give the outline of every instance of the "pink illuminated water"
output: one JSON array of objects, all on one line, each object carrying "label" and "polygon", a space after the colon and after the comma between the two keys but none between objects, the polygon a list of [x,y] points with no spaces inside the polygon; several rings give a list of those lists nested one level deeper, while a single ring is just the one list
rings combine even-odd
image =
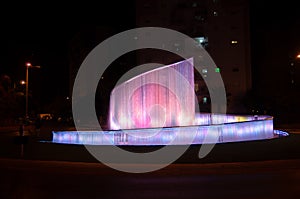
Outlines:
[{"label": "pink illuminated water", "polygon": [[53,142],[58,143],[78,144],[101,145],[126,145],[137,146],[141,145],[145,146],[150,145],[179,145],[202,144],[234,142],[269,139],[276,138],[289,135],[287,133],[273,129],[273,117],[269,116],[260,116],[256,117],[252,116],[227,115],[205,114],[197,114],[196,117],[197,125],[180,127],[152,128],[123,130],[101,131],[67,131],[53,132]]},{"label": "pink illuminated water", "polygon": [[289,135],[278,131],[274,131],[273,126],[273,117],[269,116],[250,116],[196,113],[195,112],[194,77],[193,64],[193,59],[189,59],[184,61],[152,70],[137,76],[117,86],[112,92],[110,98],[109,123],[111,131],[71,131],[53,132],[53,142],[60,143],[79,144],[102,145],[177,145],[205,144],[269,139],[283,135]]},{"label": "pink illuminated water", "polygon": [[121,129],[151,128],[158,127],[186,126],[194,124],[195,112],[194,78],[193,63],[193,59],[189,59],[177,63],[152,70],[137,76],[117,86],[112,92],[110,98],[110,110],[109,114],[110,122],[110,129],[114,130]]},{"label": "pink illuminated water", "polygon": [[138,128],[163,127],[167,124],[170,126],[175,126],[180,123],[179,118],[175,116],[181,115],[181,107],[178,99],[174,93],[167,88],[161,85],[157,84],[147,84],[138,88],[134,91],[132,96],[129,101],[131,102],[130,114],[133,121],[133,125]]}]

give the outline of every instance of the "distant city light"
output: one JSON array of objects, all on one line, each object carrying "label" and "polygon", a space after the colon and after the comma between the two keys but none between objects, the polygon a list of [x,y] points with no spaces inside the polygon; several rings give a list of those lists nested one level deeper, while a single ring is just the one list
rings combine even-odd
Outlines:
[{"label": "distant city light", "polygon": [[237,44],[239,42],[237,40],[233,40],[232,39],[231,44]]},{"label": "distant city light", "polygon": [[195,37],[197,38],[193,38],[200,44],[203,44],[209,40],[205,37]]},{"label": "distant city light", "polygon": [[296,57],[298,60],[300,58],[300,54],[299,53]]},{"label": "distant city light", "polygon": [[26,81],[22,80],[20,82],[21,85],[25,85],[26,83]]},{"label": "distant city light", "polygon": [[27,62],[26,65],[28,67],[32,66],[31,65],[31,63]]}]

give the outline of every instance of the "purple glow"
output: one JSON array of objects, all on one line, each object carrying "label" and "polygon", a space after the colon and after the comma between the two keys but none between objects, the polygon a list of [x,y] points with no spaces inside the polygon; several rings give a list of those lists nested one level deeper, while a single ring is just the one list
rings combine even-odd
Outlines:
[{"label": "purple glow", "polygon": [[[75,131],[53,132],[53,142],[58,143],[78,144],[101,145],[168,145],[174,140],[173,145],[200,144],[206,144],[211,143],[207,137],[212,136],[218,136],[218,143],[232,142],[256,140],[269,139],[278,137],[278,131],[273,130],[273,118],[270,116],[260,116],[258,119],[253,116],[218,115],[204,114],[197,114],[197,120],[207,120],[207,125],[198,125],[182,127],[163,128],[159,129],[154,128],[140,129],[133,129],[124,131],[120,130],[95,132],[97,131]],[[223,121],[231,121],[228,123],[223,123],[212,125],[211,124],[208,118],[213,118],[215,117]],[[197,133],[192,142],[187,142],[188,139],[192,131]],[[242,119],[245,121],[237,121]]]},{"label": "purple glow", "polygon": [[111,93],[110,100],[110,111],[109,115],[110,121],[109,125],[111,130],[126,129],[147,128],[181,126],[193,125],[195,114],[194,76],[193,67],[193,58],[173,64],[158,68],[139,75],[117,86]]},{"label": "purple glow", "polygon": [[194,77],[193,68],[193,59],[189,59],[181,62],[155,69],[137,76],[119,85],[112,91],[110,99],[110,108],[109,117],[111,130],[107,131],[71,131],[53,132],[53,143],[79,144],[98,145],[160,145],[180,145],[201,144],[216,143],[232,142],[267,139],[289,135],[273,129],[273,117],[269,116],[248,116],[195,113]]},{"label": "purple glow", "polygon": [[234,115],[226,114],[228,115],[217,114],[201,113],[196,113],[195,116],[195,125],[206,125],[219,124],[228,123],[243,122],[257,120],[263,120],[267,118],[269,118],[272,116],[267,116],[261,115],[257,116],[249,115]]},{"label": "purple glow", "polygon": [[[167,88],[158,84],[147,84],[135,90],[130,100],[131,104],[131,110],[130,114],[133,121],[133,125],[138,128],[161,127],[165,126],[166,123],[170,125],[175,126],[181,122],[176,117],[172,118],[172,116],[176,116],[176,114],[181,115],[181,107],[175,94]],[[145,103],[140,103],[142,98]],[[152,95],[153,92],[155,92],[156,96]],[[169,97],[165,97],[167,92]]]}]

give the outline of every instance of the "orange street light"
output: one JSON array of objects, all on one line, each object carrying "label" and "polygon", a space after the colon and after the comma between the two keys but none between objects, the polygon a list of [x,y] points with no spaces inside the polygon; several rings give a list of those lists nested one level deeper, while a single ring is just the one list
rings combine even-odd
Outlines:
[{"label": "orange street light", "polygon": [[25,80],[26,88],[26,106],[25,117],[27,120],[28,116],[28,92],[29,80],[29,76],[28,69],[31,68],[42,68],[39,66],[31,66],[33,65],[29,62],[27,62],[26,65],[26,82]]}]

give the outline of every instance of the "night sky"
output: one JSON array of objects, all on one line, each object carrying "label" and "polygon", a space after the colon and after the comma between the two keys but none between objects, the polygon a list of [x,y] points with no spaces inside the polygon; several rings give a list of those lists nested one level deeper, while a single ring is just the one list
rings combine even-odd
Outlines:
[{"label": "night sky", "polygon": [[[96,5],[82,2],[69,4],[63,4],[56,2],[52,2],[39,1],[31,4],[27,2],[22,5],[4,5],[0,8],[6,12],[0,12],[1,27],[0,40],[1,44],[0,49],[0,74],[7,74],[11,77],[13,81],[25,80],[25,63],[29,61],[34,65],[40,65],[42,69],[30,69],[29,79],[30,85],[34,91],[39,93],[42,101],[47,103],[57,96],[69,96],[69,61],[68,55],[70,47],[69,42],[75,37],[77,33],[83,30],[87,27],[92,27],[111,26],[118,30],[125,30],[131,26],[134,7],[131,5],[130,10],[125,8],[125,2],[108,2],[106,3],[100,2]],[[118,14],[113,19],[114,12]]]},{"label": "night sky", "polygon": [[300,5],[298,1],[251,1],[251,48],[253,79],[253,87],[260,89],[262,93],[266,91],[277,92],[283,90],[282,92],[287,89],[289,81],[289,64],[295,61],[296,55],[300,53],[300,16],[299,7]]},{"label": "night sky", "polygon": [[[123,1],[114,1],[106,2],[100,1],[98,5],[79,2],[80,3],[64,4],[53,2],[38,1],[33,4],[26,2],[17,6],[11,4],[1,5],[0,19],[1,23],[0,45],[0,74],[7,74],[15,81],[25,78],[25,62],[30,61],[34,65],[41,65],[42,69],[31,71],[30,75],[31,81],[38,82],[37,90],[41,93],[42,98],[45,102],[52,97],[57,95],[62,96],[69,96],[68,58],[69,44],[70,40],[81,30],[88,26],[110,26],[116,28],[120,31],[128,29],[133,27],[134,11],[134,4]],[[300,45],[298,37],[300,36],[300,15],[298,3],[294,1],[271,1],[251,0],[251,43],[254,86],[258,86],[262,81],[261,68],[265,63],[273,63],[279,73],[289,56],[293,56],[300,49]],[[276,56],[277,60],[269,61]]]}]

